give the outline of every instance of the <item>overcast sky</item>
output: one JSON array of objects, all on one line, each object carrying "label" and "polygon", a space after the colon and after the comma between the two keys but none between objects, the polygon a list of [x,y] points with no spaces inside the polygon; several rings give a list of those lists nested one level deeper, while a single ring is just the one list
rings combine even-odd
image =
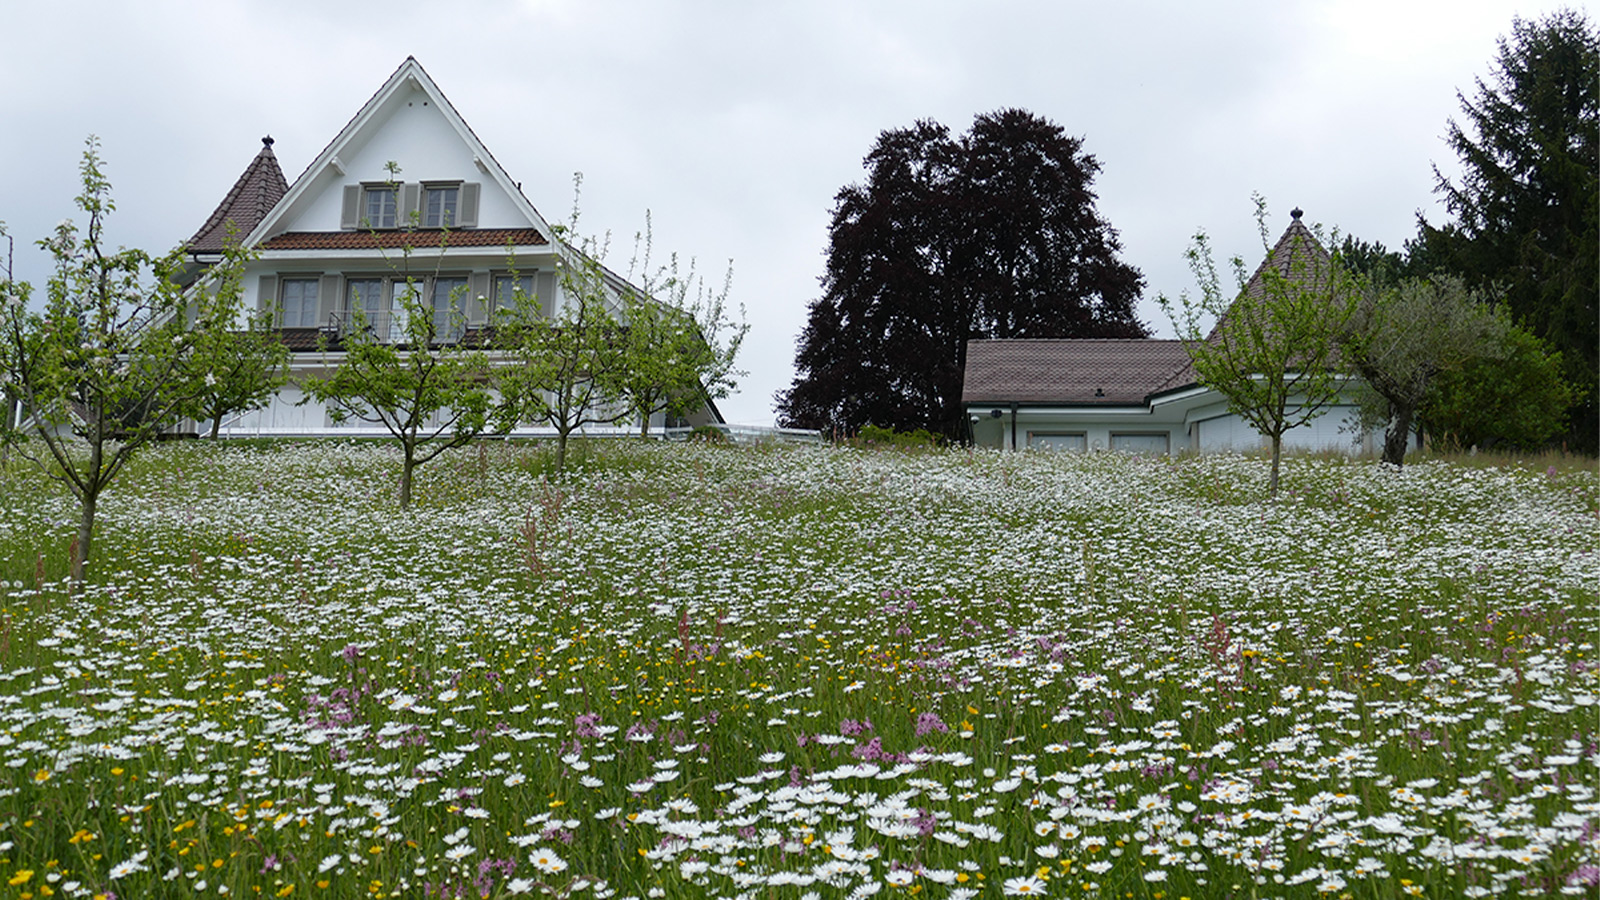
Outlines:
[{"label": "overcast sky", "polygon": [[1268,198],[1274,240],[1297,204],[1308,219],[1396,248],[1414,232],[1417,211],[1441,222],[1431,166],[1458,171],[1442,135],[1475,77],[1488,77],[1497,37],[1509,33],[1513,17],[1538,18],[1561,4],[1486,0],[1330,0],[1326,2],[984,2],[537,0],[518,2],[241,2],[0,0],[0,218],[17,239],[16,276],[43,286],[49,261],[32,243],[74,212],[79,157],[87,134],[99,135],[118,207],[108,232],[114,243],[163,251],[191,236],[270,135],[291,183],[408,55],[414,55],[546,219],[562,220],[571,210],[573,172],[584,173],[582,228],[616,234],[610,263],[626,268],[628,242],[651,211],[657,253],[676,250],[716,278],[733,261],[733,300],[744,304],[751,327],[740,364],[749,373],[721,408],[733,423],[772,423],[772,394],[791,383],[794,342],[819,287],[833,196],[864,177],[861,161],[880,132],[929,117],[963,133],[978,113],[1019,106],[1064,126],[1100,163],[1098,210],[1120,234],[1124,258],[1147,278],[1141,316],[1162,336],[1172,329],[1154,300],[1193,288],[1182,254],[1197,227],[1208,230],[1220,255],[1260,260],[1250,195]]}]

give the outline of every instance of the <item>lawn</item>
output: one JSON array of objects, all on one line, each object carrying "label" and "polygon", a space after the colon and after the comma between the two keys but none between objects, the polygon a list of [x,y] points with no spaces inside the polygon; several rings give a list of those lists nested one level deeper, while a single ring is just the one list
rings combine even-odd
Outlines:
[{"label": "lawn", "polygon": [[552,478],[548,447],[513,444],[465,449],[423,468],[413,509],[397,509],[398,457],[383,444],[163,445],[139,458],[102,502],[97,557],[81,592],[63,581],[76,512],[68,497],[13,457],[0,486],[0,897],[906,897],[1092,896],[1105,898],[1593,896],[1600,882],[1600,556],[1600,483],[1593,466],[1421,464],[1395,472],[1362,460],[1288,459],[1280,502],[1266,503],[1263,461],[619,443],[580,446],[568,478]]}]

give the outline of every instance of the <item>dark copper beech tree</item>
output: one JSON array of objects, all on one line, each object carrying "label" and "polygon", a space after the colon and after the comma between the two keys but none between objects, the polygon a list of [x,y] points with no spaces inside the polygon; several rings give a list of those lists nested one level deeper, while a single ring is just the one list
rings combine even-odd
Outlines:
[{"label": "dark copper beech tree", "polygon": [[1143,286],[1141,272],[1120,260],[1117,234],[1095,209],[1091,182],[1100,164],[1058,125],[1026,111],[1011,109],[978,116],[967,134],[953,138],[946,127],[930,120],[883,132],[865,160],[867,183],[849,185],[838,193],[830,230],[822,296],[811,304],[808,321],[799,338],[794,383],[776,398],[783,424],[850,433],[867,424],[904,430],[922,428],[965,441],[968,427],[960,405],[966,341],[981,338],[1142,337],[1147,333],[1133,308]]}]

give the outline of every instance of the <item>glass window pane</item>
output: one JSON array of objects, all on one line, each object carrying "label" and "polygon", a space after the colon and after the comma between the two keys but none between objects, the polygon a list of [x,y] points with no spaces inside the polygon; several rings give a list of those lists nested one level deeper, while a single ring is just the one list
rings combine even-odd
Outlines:
[{"label": "glass window pane", "polygon": [[429,188],[426,193],[424,220],[424,227],[447,227],[455,224],[457,212],[457,203],[458,189],[454,187],[447,188]]},{"label": "glass window pane", "polygon": [[318,308],[318,279],[294,278],[284,280],[281,310],[281,327],[292,328],[315,327]]},{"label": "glass window pane", "polygon": [[347,310],[362,309],[371,321],[383,309],[382,279],[349,279],[347,283]]},{"label": "glass window pane", "polygon": [[395,228],[396,204],[395,191],[391,188],[367,188],[366,193],[366,220],[370,228]]},{"label": "glass window pane", "polygon": [[497,276],[495,280],[495,287],[494,298],[498,309],[511,309],[515,307],[515,291],[520,290],[524,297],[532,298],[532,275],[519,275],[514,278],[510,276]]},{"label": "glass window pane", "polygon": [[458,306],[464,305],[466,297],[467,281],[466,277],[440,277],[433,280],[432,306],[436,310],[447,310],[450,306],[453,298]]}]

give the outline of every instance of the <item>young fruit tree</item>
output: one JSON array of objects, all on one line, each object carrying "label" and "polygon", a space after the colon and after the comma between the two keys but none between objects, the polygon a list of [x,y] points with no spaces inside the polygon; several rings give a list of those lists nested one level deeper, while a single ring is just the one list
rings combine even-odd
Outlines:
[{"label": "young fruit tree", "polygon": [[736,386],[735,360],[747,330],[741,306],[737,322],[726,307],[732,274],[731,263],[719,290],[713,291],[699,278],[692,260],[686,272],[681,271],[676,253],[657,272],[649,269],[650,228],[640,239],[644,249],[643,274],[637,291],[625,284],[620,296],[623,358],[615,377],[615,386],[645,435],[649,434],[651,417],[660,411],[672,416],[684,416],[708,402],[727,397]]},{"label": "young fruit tree", "polygon": [[[625,359],[623,330],[617,325],[622,283],[599,262],[604,250],[590,242],[575,248],[563,241],[558,267],[560,292],[547,316],[541,299],[514,288],[509,306],[496,310],[495,343],[504,356],[504,366],[497,371],[503,428],[525,423],[543,424],[556,431],[556,472],[563,473],[571,435],[590,424],[618,425],[629,413],[617,377]],[[567,230],[557,227],[558,237]]]},{"label": "young fruit tree", "polygon": [[[474,332],[469,332],[463,309],[467,287],[464,279],[419,275],[411,270],[413,247],[405,245],[398,260],[389,260],[390,276],[365,278],[352,290],[350,313],[338,338],[342,358],[332,375],[305,379],[306,398],[324,403],[334,423],[356,420],[380,425],[400,444],[402,456],[399,502],[402,509],[410,507],[416,469],[448,450],[466,444],[490,429],[494,401],[489,360]],[[386,164],[391,187],[398,190],[399,166],[392,161]],[[450,239],[447,227],[439,237],[441,250]],[[419,224],[419,215],[413,212],[412,228]]]},{"label": "young fruit tree", "polygon": [[[493,404],[490,366],[486,353],[466,338],[461,286],[404,274],[395,281],[392,301],[378,308],[357,295],[348,325],[340,339],[343,358],[331,375],[305,379],[306,396],[324,403],[335,423],[357,420],[380,425],[400,444],[402,461],[399,489],[400,507],[410,507],[416,469],[452,448],[462,446],[489,429]],[[424,299],[424,287],[437,296]]]},{"label": "young fruit tree", "polygon": [[[210,363],[209,377],[188,415],[199,423],[209,423],[210,439],[217,440],[224,420],[231,415],[265,407],[287,380],[289,352],[273,328],[276,310],[268,308],[249,316],[236,327],[212,330],[199,336],[197,353]],[[218,280],[232,280],[223,288],[242,297],[240,267],[212,273]]]},{"label": "young fruit tree", "polygon": [[[1229,408],[1271,443],[1271,465],[1268,492],[1274,499],[1278,491],[1283,434],[1321,416],[1337,400],[1348,379],[1337,369],[1339,338],[1353,312],[1358,295],[1357,280],[1331,257],[1313,231],[1302,225],[1296,209],[1292,225],[1275,247],[1269,244],[1264,200],[1256,195],[1256,220],[1267,257],[1253,279],[1238,256],[1231,258],[1237,289],[1224,294],[1207,234],[1198,231],[1186,255],[1201,292],[1197,299],[1185,291],[1176,303],[1162,295],[1158,299],[1188,351],[1199,383],[1226,396]],[[1209,334],[1202,326],[1214,322]]]},{"label": "young fruit tree", "polygon": [[53,236],[39,242],[55,260],[43,311],[28,309],[29,284],[0,284],[0,366],[7,391],[20,402],[29,440],[18,444],[19,451],[68,488],[80,505],[79,525],[71,556],[72,580],[80,584],[92,549],[96,509],[103,492],[138,451],[185,417],[216,377],[204,350],[217,333],[232,327],[240,304],[237,273],[244,256],[231,249],[202,286],[187,293],[172,279],[184,260],[180,249],[158,258],[138,249],[108,250],[105,233],[106,219],[115,208],[95,137],[90,137],[80,165],[82,192],[75,201],[87,220],[82,228],[71,219],[60,222]]}]

